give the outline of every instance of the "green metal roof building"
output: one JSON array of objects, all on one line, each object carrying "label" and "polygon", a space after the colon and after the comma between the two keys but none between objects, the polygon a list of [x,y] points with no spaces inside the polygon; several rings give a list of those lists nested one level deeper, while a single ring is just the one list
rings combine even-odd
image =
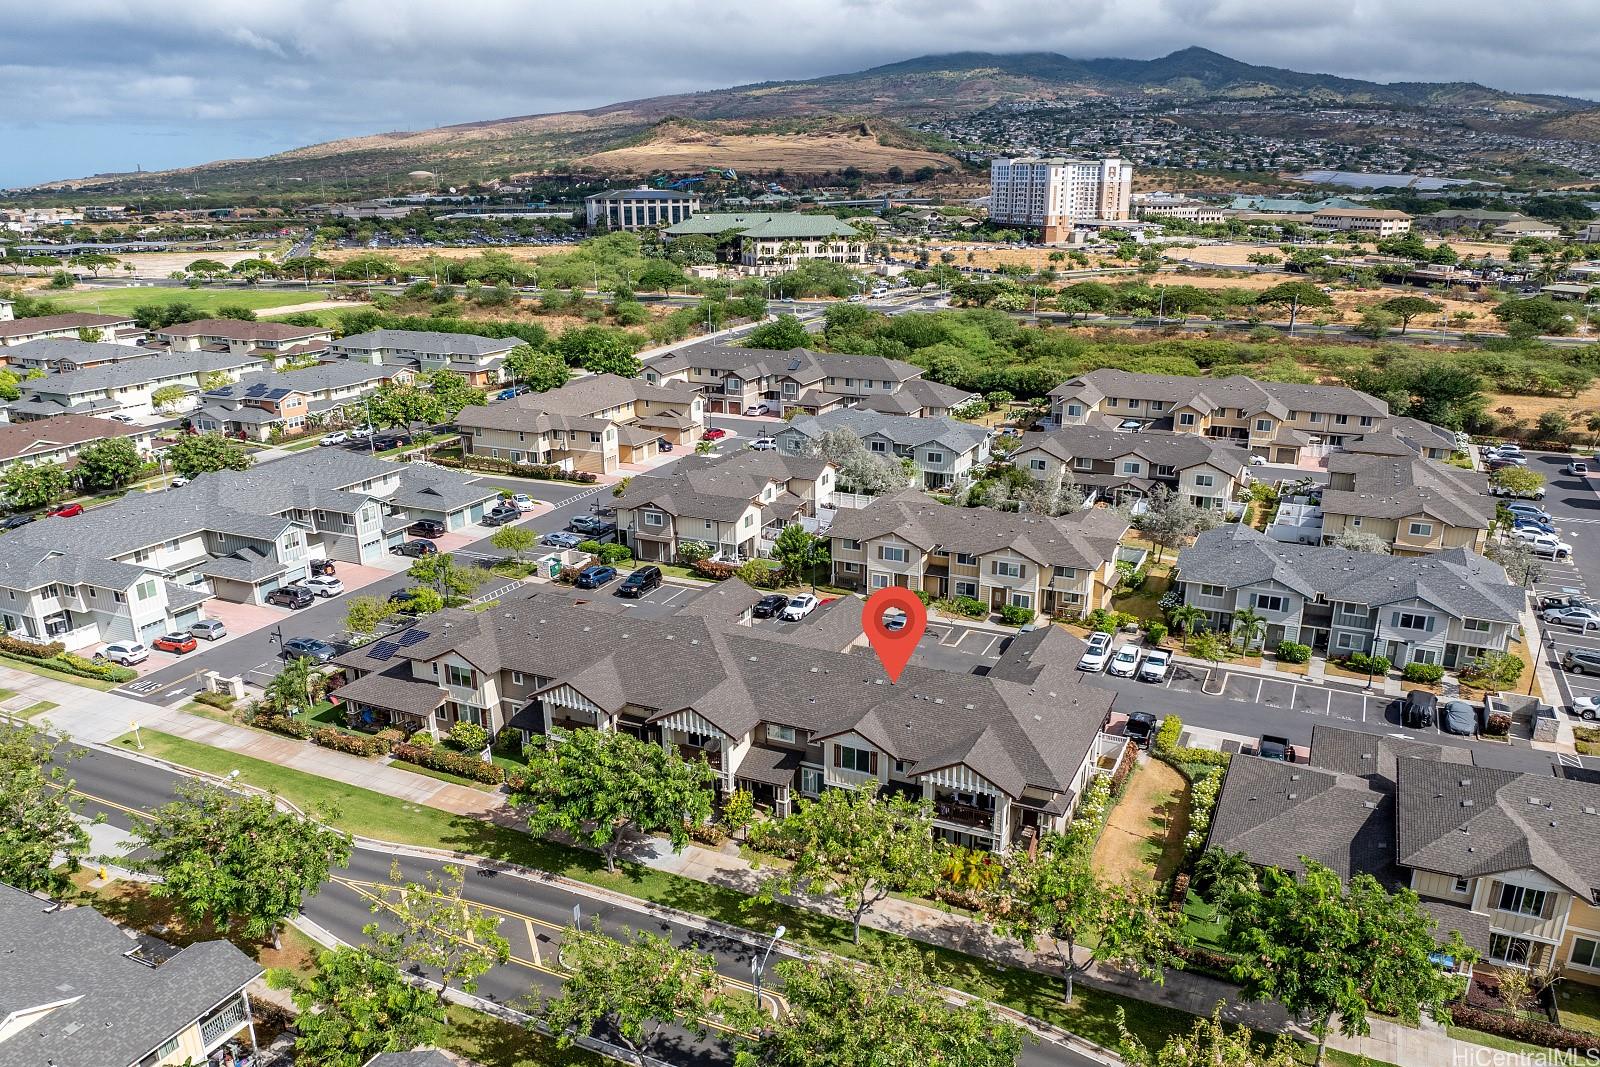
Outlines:
[{"label": "green metal roof building", "polygon": [[774,213],[719,213],[697,214],[664,230],[666,236],[706,235],[711,236],[731,230],[738,231],[741,237],[753,239],[802,240],[817,240],[832,237],[854,237],[857,233],[848,223],[834,216],[793,212]]}]

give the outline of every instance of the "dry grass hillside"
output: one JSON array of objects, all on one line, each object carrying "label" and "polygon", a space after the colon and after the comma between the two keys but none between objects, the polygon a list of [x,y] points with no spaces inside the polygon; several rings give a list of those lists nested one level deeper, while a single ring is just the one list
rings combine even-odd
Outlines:
[{"label": "dry grass hillside", "polygon": [[575,160],[575,165],[609,174],[641,174],[656,170],[691,172],[713,166],[763,172],[816,173],[855,167],[870,173],[881,173],[896,165],[908,173],[927,166],[943,172],[956,169],[956,161],[944,154],[895,143],[893,138],[883,137],[867,123],[793,133],[752,133],[701,124],[662,123],[642,143],[595,153]]}]

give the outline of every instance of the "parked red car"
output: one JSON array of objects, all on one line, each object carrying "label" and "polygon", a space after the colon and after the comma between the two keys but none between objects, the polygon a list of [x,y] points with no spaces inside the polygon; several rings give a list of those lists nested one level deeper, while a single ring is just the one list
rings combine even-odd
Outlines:
[{"label": "parked red car", "polygon": [[715,441],[720,440],[726,437],[728,431],[721,428],[710,428],[705,431],[702,438],[708,441]]},{"label": "parked red car", "polygon": [[78,503],[71,503],[69,504],[59,505],[48,512],[49,515],[55,517],[72,517],[82,514],[85,510],[82,504]]},{"label": "parked red car", "polygon": [[193,651],[197,648],[197,639],[191,635],[186,633],[168,633],[152,641],[152,647],[158,650],[181,655]]}]

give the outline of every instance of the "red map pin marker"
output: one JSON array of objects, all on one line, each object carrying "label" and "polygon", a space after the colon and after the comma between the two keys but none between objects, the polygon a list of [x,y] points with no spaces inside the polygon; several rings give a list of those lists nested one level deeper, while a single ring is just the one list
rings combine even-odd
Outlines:
[{"label": "red map pin marker", "polygon": [[[926,607],[914,592],[905,587],[891,586],[875,591],[865,603],[862,616],[863,629],[892,683],[898,680],[925,631],[927,620]],[[904,613],[904,625],[892,629],[886,624],[884,616],[889,609],[897,609]]]}]

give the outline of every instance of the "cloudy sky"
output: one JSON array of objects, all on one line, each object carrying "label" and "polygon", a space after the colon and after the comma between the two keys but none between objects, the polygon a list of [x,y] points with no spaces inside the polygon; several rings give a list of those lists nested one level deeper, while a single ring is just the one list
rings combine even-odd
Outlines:
[{"label": "cloudy sky", "polygon": [[1378,80],[1476,81],[1499,88],[1600,98],[1600,25],[1593,0],[1544,0],[1538,4],[1483,0],[856,0],[615,0],[587,5],[528,0],[83,0],[0,0],[0,187],[106,171],[152,169],[261,154],[345,136],[584,107],[666,93],[842,72],[936,52],[1050,50],[1069,55],[1150,58],[1197,43],[1245,61]]}]

